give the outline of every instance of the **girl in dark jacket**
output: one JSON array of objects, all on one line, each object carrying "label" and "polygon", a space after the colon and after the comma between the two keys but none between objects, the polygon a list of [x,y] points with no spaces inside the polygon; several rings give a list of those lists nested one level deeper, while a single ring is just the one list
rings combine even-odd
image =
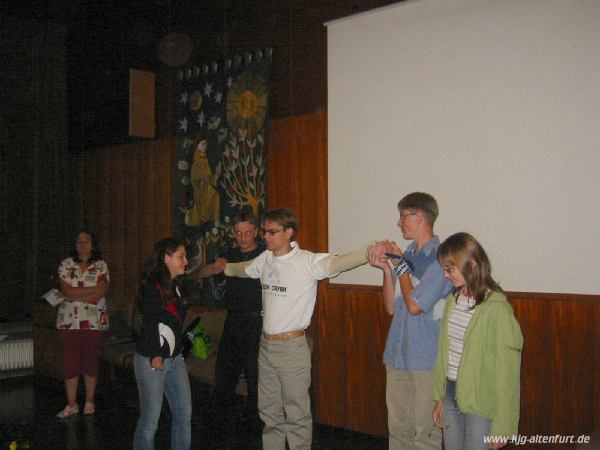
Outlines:
[{"label": "girl in dark jacket", "polygon": [[139,306],[143,319],[143,327],[134,358],[134,370],[139,392],[140,408],[140,415],[134,435],[134,450],[154,450],[154,440],[162,407],[163,393],[167,398],[172,416],[171,437],[171,450],[189,450],[191,441],[191,391],[186,367],[181,354],[182,348],[182,330],[188,306],[181,296],[177,284],[177,277],[183,274],[188,263],[184,243],[176,238],[164,238],[156,243],[152,256],[143,272]]}]

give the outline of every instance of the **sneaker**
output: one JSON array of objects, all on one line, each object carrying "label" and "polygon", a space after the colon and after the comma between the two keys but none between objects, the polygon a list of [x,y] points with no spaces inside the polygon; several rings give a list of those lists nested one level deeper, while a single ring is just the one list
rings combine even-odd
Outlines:
[{"label": "sneaker", "polygon": [[67,418],[71,416],[79,413],[79,407],[76,403],[76,405],[72,407],[68,405],[61,411],[58,413],[56,417],[63,419]]},{"label": "sneaker", "polygon": [[95,404],[91,402],[86,402],[85,405],[83,412],[84,415],[91,415],[95,413]]}]

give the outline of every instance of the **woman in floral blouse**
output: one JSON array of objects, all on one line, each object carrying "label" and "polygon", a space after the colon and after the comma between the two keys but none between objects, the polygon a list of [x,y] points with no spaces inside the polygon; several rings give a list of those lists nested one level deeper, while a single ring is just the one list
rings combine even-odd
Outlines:
[{"label": "woman in floral blouse", "polygon": [[60,292],[64,298],[58,309],[57,325],[63,350],[65,386],[68,404],[56,416],[60,418],[66,418],[80,412],[76,397],[80,373],[84,375],[86,399],[83,414],[91,414],[95,412],[94,396],[96,387],[100,347],[103,330],[109,329],[105,295],[108,289],[109,277],[107,264],[101,259],[95,236],[87,230],[80,230],[76,236],[75,248],[70,257],[63,260],[59,267]]}]

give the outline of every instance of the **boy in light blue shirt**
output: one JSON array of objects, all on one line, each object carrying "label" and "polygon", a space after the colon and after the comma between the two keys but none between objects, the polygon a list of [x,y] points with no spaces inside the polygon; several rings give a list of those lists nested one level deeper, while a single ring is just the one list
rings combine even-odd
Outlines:
[{"label": "boy in light blue shirt", "polygon": [[383,357],[387,372],[386,399],[388,411],[389,449],[441,449],[441,430],[434,426],[431,414],[434,404],[431,396],[432,388],[432,372],[436,355],[440,321],[443,313],[446,297],[453,287],[443,276],[442,269],[437,260],[437,249],[440,243],[438,237],[434,235],[433,226],[439,212],[436,200],[430,194],[414,192],[401,199],[398,206],[400,216],[397,225],[401,230],[404,238],[412,241],[403,253],[394,241],[389,243],[386,252],[397,254],[405,259],[391,261],[380,247],[374,248],[369,253],[370,264],[383,270],[383,293],[385,310],[393,316]]}]

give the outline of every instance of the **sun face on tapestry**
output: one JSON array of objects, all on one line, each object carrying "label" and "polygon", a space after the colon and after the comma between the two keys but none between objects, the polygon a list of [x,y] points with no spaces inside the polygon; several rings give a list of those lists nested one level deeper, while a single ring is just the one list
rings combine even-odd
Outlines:
[{"label": "sun face on tapestry", "polygon": [[233,84],[227,98],[227,120],[232,128],[258,130],[262,129],[266,118],[268,103],[268,94],[267,87],[263,79],[252,73],[248,73],[240,76],[237,81]]},{"label": "sun face on tapestry", "polygon": [[182,74],[177,93],[176,149],[175,234],[187,241],[190,263],[187,271],[192,271],[223,253],[234,244],[231,219],[240,209],[250,209],[260,218],[265,205],[266,183],[266,127],[268,111],[268,83],[270,76],[270,58],[245,66],[237,66],[223,72],[208,71]]}]

